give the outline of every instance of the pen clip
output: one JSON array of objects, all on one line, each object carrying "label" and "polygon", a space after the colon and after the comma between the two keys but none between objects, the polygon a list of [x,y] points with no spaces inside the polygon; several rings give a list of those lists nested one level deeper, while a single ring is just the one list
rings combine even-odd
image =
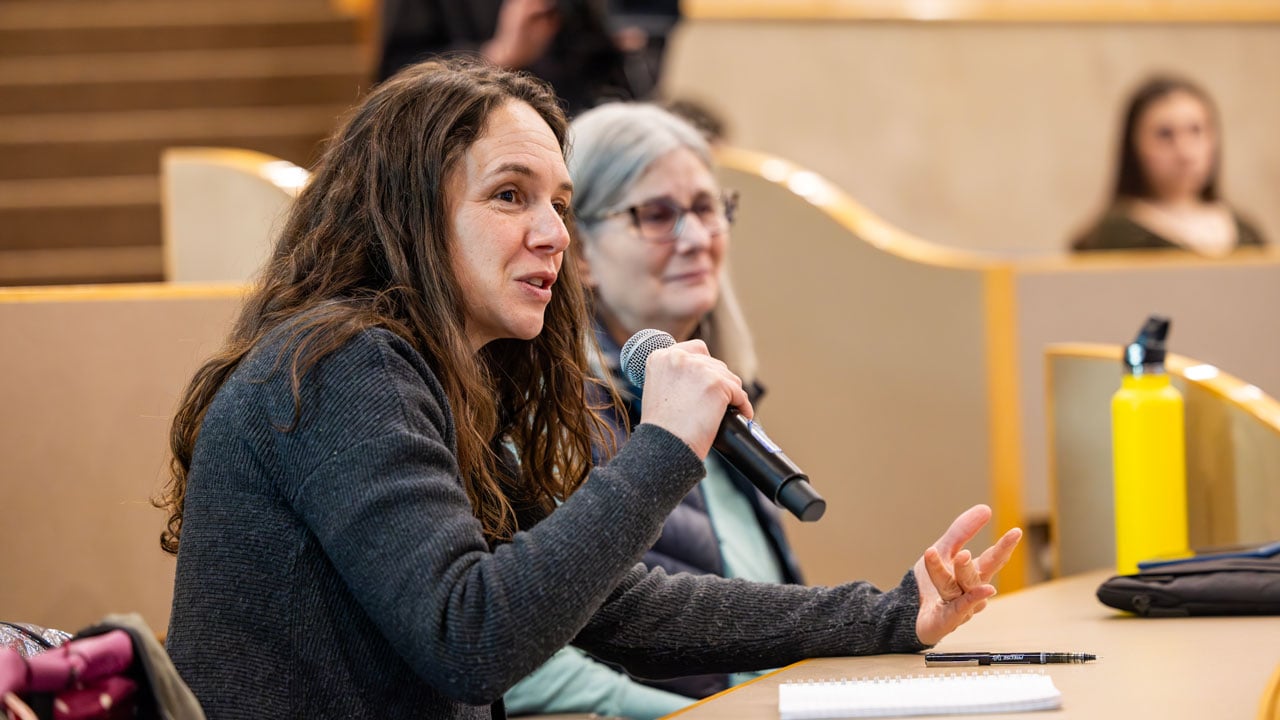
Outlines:
[{"label": "pen clip", "polygon": [[989,664],[989,659],[984,663],[982,657],[974,654],[961,654],[933,653],[925,655],[926,666],[945,666],[949,667],[974,666]]}]

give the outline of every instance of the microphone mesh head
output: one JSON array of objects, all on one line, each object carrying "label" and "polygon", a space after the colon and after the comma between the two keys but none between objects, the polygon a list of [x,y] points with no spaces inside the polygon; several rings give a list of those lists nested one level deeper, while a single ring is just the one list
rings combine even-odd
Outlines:
[{"label": "microphone mesh head", "polygon": [[625,343],[620,352],[620,365],[627,378],[638,388],[643,388],[645,379],[645,369],[648,356],[655,350],[671,347],[676,344],[673,336],[663,331],[654,329],[645,329],[636,333]]}]

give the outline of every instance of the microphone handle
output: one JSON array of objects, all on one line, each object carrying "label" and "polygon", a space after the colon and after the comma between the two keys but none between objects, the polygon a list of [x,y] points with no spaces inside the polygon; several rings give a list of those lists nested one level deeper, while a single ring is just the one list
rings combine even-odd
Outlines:
[{"label": "microphone handle", "polygon": [[785,508],[802,521],[811,522],[818,520],[825,513],[826,502],[810,485],[807,475],[796,466],[766,434],[759,424],[742,416],[735,408],[730,408],[716,436],[713,447],[726,461],[741,472],[773,502]]}]

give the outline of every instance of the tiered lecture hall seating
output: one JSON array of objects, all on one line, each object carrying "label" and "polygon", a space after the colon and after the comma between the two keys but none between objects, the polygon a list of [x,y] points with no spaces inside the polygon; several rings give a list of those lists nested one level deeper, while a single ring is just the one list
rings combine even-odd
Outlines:
[{"label": "tiered lecture hall seating", "polygon": [[[1173,256],[1007,262],[941,247],[906,235],[872,216],[819,176],[775,157],[726,148],[721,154],[723,182],[743,192],[743,210],[732,240],[731,266],[760,350],[766,395],[758,417],[831,503],[823,521],[790,527],[811,583],[832,583],[856,577],[893,585],[958,511],[979,500],[994,505],[997,528],[1050,519],[1048,481],[1026,463],[1035,437],[1045,446],[1044,347],[1054,341],[1126,342],[1148,312],[1170,308],[1175,322],[1170,346],[1248,378],[1263,389],[1280,386],[1280,368],[1267,360],[1280,353],[1280,319],[1268,310],[1280,305],[1280,258],[1265,252],[1216,262]],[[153,626],[165,626],[170,566],[155,548],[160,516],[145,503],[164,477],[168,423],[179,393],[198,363],[219,345],[238,302],[241,287],[169,283],[114,288],[0,290],[0,329],[11,352],[2,356],[7,401],[0,447],[0,476],[25,480],[3,485],[0,506],[49,508],[49,516],[24,515],[24,524],[0,524],[0,544],[7,546],[40,530],[60,542],[22,559],[13,570],[45,575],[52,581],[20,591],[0,586],[0,606],[30,609],[29,619],[64,616],[89,619],[111,607],[142,607]],[[243,161],[216,170],[223,180],[240,171],[256,179],[230,185],[261,194],[223,209],[288,203],[283,188],[260,180],[261,167]],[[136,559],[138,576],[121,584],[111,580],[118,569],[90,562],[100,552]],[[1024,555],[1001,578],[1006,591],[1034,578]],[[47,573],[57,557],[70,558],[77,572]],[[241,227],[259,239],[240,245],[269,242],[270,228]]]},{"label": "tiered lecture hall seating", "polygon": [[367,60],[359,45],[360,21],[338,12],[328,0],[8,0],[0,4],[0,285],[159,280],[162,276],[159,170],[162,148],[187,145],[225,145],[258,150],[304,165],[314,158],[318,142],[332,130],[340,113],[356,101],[367,81]]}]

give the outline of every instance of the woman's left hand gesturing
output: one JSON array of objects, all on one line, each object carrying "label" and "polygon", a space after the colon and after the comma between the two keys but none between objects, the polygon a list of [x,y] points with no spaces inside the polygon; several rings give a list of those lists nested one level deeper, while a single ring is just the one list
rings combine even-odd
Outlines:
[{"label": "woman's left hand gesturing", "polygon": [[926,645],[933,645],[984,608],[996,591],[989,581],[1006,563],[1022,537],[1022,531],[1017,528],[1010,529],[992,546],[976,558],[964,547],[990,520],[993,511],[986,505],[976,505],[958,516],[947,531],[927,550],[914,566],[914,572],[920,595],[920,607],[916,624],[917,637]]}]

